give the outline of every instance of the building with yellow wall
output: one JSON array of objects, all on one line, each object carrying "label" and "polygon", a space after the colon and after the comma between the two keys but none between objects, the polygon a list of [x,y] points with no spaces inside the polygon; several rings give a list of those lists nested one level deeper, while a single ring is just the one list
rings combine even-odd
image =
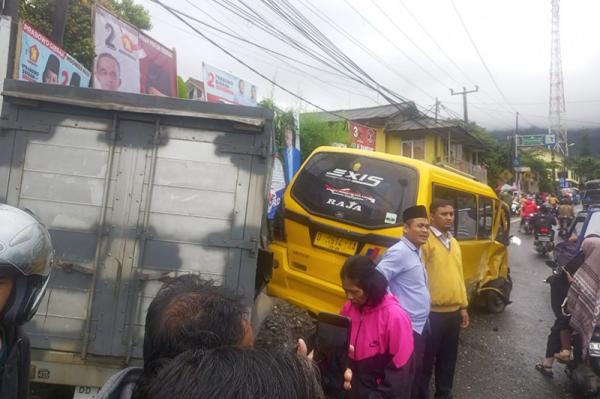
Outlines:
[{"label": "building with yellow wall", "polygon": [[484,166],[480,165],[479,154],[484,148],[484,144],[457,123],[438,120],[429,117],[418,111],[414,103],[407,103],[387,105],[374,107],[332,111],[332,113],[310,113],[330,123],[346,123],[345,119],[376,129],[375,151],[399,155],[421,160],[470,175],[487,184],[487,172]]}]

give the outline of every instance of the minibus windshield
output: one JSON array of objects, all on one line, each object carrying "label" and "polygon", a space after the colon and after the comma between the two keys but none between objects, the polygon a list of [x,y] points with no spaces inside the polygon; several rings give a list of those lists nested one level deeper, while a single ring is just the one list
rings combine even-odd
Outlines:
[{"label": "minibus windshield", "polygon": [[370,229],[391,227],[402,223],[401,214],[404,209],[415,204],[418,180],[417,170],[404,165],[360,155],[345,153],[329,153],[323,152],[315,154],[301,170],[291,190],[291,195],[307,212],[332,219],[339,219],[347,223]]}]

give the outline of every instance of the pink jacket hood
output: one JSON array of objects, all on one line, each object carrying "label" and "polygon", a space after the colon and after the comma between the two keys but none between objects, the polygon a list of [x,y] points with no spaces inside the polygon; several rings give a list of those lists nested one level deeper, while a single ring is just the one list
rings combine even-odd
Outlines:
[{"label": "pink jacket hood", "polygon": [[360,309],[349,301],[345,303],[340,314],[349,317],[352,321],[351,339],[350,343],[355,347],[354,353],[349,354],[351,359],[359,361],[381,355],[388,354],[392,356],[394,365],[399,368],[406,364],[413,352],[413,338],[411,320],[396,298],[390,294],[386,294],[382,302],[377,306]]}]

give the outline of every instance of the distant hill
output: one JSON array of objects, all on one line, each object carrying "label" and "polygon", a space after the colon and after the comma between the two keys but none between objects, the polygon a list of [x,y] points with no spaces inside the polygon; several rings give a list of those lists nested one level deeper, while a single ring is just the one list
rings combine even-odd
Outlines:
[{"label": "distant hill", "polygon": [[[580,129],[568,130],[568,141],[575,144],[569,148],[569,155],[578,155],[581,151],[583,144],[583,138],[586,134],[589,138],[587,142],[589,146],[589,153],[595,156],[600,156],[600,128],[584,128]],[[499,141],[504,142],[507,140],[507,136],[512,136],[515,132],[512,130],[497,130],[488,132]],[[518,131],[520,135],[546,134],[547,129],[534,127]]]}]

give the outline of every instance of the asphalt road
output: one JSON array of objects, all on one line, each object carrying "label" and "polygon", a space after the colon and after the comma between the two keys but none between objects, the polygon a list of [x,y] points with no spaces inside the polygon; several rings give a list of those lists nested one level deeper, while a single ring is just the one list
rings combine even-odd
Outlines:
[{"label": "asphalt road", "polygon": [[550,274],[550,270],[544,263],[544,259],[534,252],[532,237],[518,233],[518,222],[512,224],[512,232],[523,240],[520,247],[512,245],[509,248],[509,258],[514,285],[511,297],[512,302],[502,314],[492,314],[476,313],[471,315],[471,326],[461,334],[458,364],[454,392],[457,399],[483,398],[487,399],[528,398],[578,398],[564,372],[564,366],[554,363],[554,378],[550,379],[543,376],[534,369],[534,364],[544,356],[547,335],[554,320],[549,301],[549,286],[542,281]]}]

